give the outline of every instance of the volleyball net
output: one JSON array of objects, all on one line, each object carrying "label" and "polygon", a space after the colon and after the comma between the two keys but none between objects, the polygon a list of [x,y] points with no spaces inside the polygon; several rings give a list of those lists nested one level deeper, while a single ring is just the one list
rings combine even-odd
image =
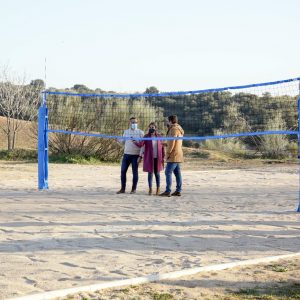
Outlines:
[{"label": "volleyball net", "polygon": [[43,103],[40,108],[39,115],[39,189],[48,188],[48,149],[67,151],[77,150],[80,145],[85,147],[87,152],[95,150],[95,144],[99,145],[99,138],[102,142],[102,151],[108,155],[115,150],[115,139],[124,140],[132,138],[122,136],[124,130],[128,128],[128,122],[131,117],[137,118],[139,122],[139,128],[147,132],[148,123],[156,122],[160,133],[164,134],[166,130],[166,118],[171,115],[177,115],[180,124],[184,129],[185,133],[184,137],[173,138],[165,137],[160,139],[184,139],[184,145],[200,147],[203,142],[210,140],[236,138],[246,149],[252,149],[259,146],[263,138],[269,137],[269,143],[282,144],[279,137],[285,136],[285,142],[292,141],[298,146],[299,128],[299,87],[300,77],[273,82],[191,91],[132,94],[124,94],[110,93],[94,94],[76,93],[71,90],[63,91],[52,89],[43,92]]},{"label": "volleyball net", "polygon": [[[229,134],[254,133],[277,130],[284,131],[289,134],[291,130],[297,131],[298,124],[297,109],[297,101],[299,93],[299,78],[293,80],[289,80],[266,84],[195,91],[177,92],[150,94],[78,94],[70,92],[48,91],[44,92],[49,113],[49,132],[70,133],[70,132],[91,133],[103,138],[122,138],[123,131],[128,125],[129,118],[133,116],[139,119],[139,127],[144,130],[149,123],[155,121],[162,133],[165,129],[165,121],[168,115],[177,115],[182,126],[185,130],[186,139],[206,139],[208,135],[217,137]],[[273,123],[279,119],[283,122]]]}]

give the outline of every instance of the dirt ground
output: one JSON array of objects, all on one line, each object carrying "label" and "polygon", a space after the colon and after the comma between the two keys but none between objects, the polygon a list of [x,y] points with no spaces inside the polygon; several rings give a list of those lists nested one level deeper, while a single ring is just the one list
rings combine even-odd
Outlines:
[{"label": "dirt ground", "polygon": [[192,276],[182,277],[175,280],[167,280],[155,283],[124,287],[116,289],[109,289],[90,293],[84,292],[71,295],[61,299],[66,300],[99,299],[103,300],[118,299],[130,300],[128,299],[163,300],[171,299],[178,300],[188,299],[192,300],[201,299],[207,300],[216,299],[222,300],[257,299],[273,300],[278,299],[300,299],[300,254],[299,257],[287,260],[282,260],[271,263],[255,265],[244,267],[238,267],[231,269],[219,271],[200,273]]}]

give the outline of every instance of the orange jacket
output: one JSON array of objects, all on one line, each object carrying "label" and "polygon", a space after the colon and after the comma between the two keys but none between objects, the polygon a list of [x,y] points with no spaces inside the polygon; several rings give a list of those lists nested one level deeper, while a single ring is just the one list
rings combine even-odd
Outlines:
[{"label": "orange jacket", "polygon": [[[167,147],[166,154],[167,162],[176,162],[178,163],[183,162],[182,140],[167,140]],[[172,124],[167,133],[167,137],[181,137],[184,135],[184,131],[180,125],[176,123]]]}]

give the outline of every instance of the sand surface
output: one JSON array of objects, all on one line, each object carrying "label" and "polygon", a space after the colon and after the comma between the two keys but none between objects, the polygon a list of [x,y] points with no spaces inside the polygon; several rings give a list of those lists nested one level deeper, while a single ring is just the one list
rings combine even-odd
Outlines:
[{"label": "sand surface", "polygon": [[18,164],[0,162],[0,292],[0,299],[45,291],[146,275],[158,272],[167,272],[213,264],[294,252],[300,251],[300,214],[295,212],[298,202],[298,171],[297,166],[274,165],[266,167],[230,170],[183,170],[184,190],[182,197],[163,198],[146,195],[146,175],[140,171],[139,192],[135,195],[116,195],[115,191],[119,189],[119,166],[50,165],[50,191],[38,191],[36,175],[37,165],[33,164]]}]

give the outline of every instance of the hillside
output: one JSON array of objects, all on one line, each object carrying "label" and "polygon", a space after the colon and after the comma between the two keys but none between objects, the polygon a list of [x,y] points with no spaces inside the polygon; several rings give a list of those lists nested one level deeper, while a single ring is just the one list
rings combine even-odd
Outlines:
[{"label": "hillside", "polygon": [[[16,148],[31,149],[36,149],[36,141],[33,136],[32,129],[32,125],[30,122],[22,121],[23,128],[18,132],[16,140]],[[7,138],[2,128],[4,127],[6,122],[6,118],[0,116],[0,150],[8,148],[7,147]]]}]

